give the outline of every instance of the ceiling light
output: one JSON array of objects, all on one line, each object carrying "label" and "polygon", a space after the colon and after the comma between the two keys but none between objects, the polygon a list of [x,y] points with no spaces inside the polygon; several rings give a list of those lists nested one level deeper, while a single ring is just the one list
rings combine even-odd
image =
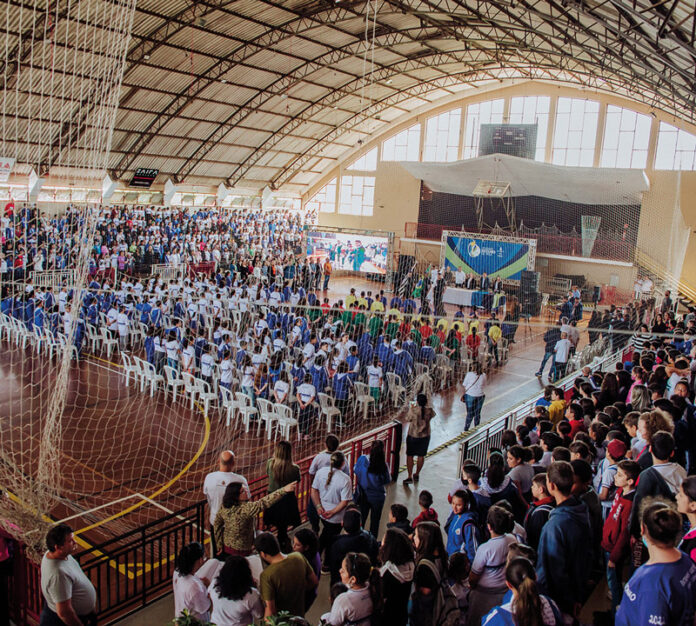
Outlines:
[{"label": "ceiling light", "polygon": [[390,85],[394,82],[393,81],[392,79],[388,79],[384,82],[388,85]]},{"label": "ceiling light", "polygon": [[146,54],[143,56],[144,60],[148,60],[150,59],[150,55],[148,54]]},{"label": "ceiling light", "polygon": [[221,79],[221,83],[226,84],[228,82],[227,79],[223,78]]}]

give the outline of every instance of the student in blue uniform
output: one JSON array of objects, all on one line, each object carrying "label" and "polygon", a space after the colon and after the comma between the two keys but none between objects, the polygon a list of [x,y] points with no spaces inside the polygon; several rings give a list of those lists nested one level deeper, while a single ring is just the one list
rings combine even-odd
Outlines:
[{"label": "student in blue uniform", "polygon": [[527,559],[523,557],[516,557],[507,564],[505,571],[506,586],[512,591],[512,599],[491,610],[481,621],[482,626],[516,626],[520,624],[537,624],[545,626],[559,626],[563,623],[561,614],[558,608],[550,598],[540,594],[537,587],[535,570],[533,564]]},{"label": "student in blue uniform", "polygon": [[694,622],[696,607],[696,564],[676,546],[682,530],[682,517],[666,502],[657,501],[644,508],[641,520],[642,540],[649,553],[649,560],[637,569],[626,585],[614,622],[618,626],[634,626],[640,624],[667,626],[691,626]]}]

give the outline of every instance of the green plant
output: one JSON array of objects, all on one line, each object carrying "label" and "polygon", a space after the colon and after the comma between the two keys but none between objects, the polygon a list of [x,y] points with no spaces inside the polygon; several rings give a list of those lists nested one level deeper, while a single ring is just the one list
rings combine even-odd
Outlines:
[{"label": "green plant", "polygon": [[172,626],[216,626],[211,622],[202,620],[192,615],[188,610],[184,609],[180,616],[176,617],[170,624]]},{"label": "green plant", "polygon": [[304,618],[291,615],[288,611],[281,611],[274,615],[265,618],[263,624],[266,626],[304,626],[308,624]]}]

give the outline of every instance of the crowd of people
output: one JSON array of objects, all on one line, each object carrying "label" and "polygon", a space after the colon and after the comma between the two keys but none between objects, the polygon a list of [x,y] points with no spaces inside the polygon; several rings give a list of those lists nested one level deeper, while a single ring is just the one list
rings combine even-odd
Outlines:
[{"label": "crowd of people", "polygon": [[[347,460],[334,433],[309,468],[308,527],[302,524],[297,486],[301,476],[289,441],[280,441],[266,466],[269,493],[253,498],[245,478],[234,471],[234,452],[225,450],[202,488],[209,504],[210,557],[199,543],[188,544],[177,556],[173,583],[176,611],[219,626],[248,624],[284,611],[302,618],[317,600],[328,606],[322,623],[338,626],[394,625],[431,626],[574,623],[598,582],[606,578],[612,608],[596,619],[618,624],[693,624],[696,599],[696,417],[693,404],[696,378],[695,312],[678,318],[670,300],[656,309],[645,301],[591,313],[589,341],[602,337],[629,356],[609,372],[580,371],[570,392],[556,386],[578,344],[582,305],[572,292],[561,305],[560,318],[544,335],[545,352],[538,376],[551,361],[549,383],[533,412],[488,449],[485,463],[464,459],[460,477],[450,490],[419,491],[420,512],[412,519],[397,493],[382,529],[387,490],[393,481],[380,441],[360,458]],[[79,353],[85,337],[103,328],[126,351],[141,350],[157,373],[194,375],[218,391],[240,391],[254,404],[262,399],[293,407],[302,434],[309,437],[318,419],[321,393],[332,395],[341,423],[353,409],[356,385],[364,383],[377,411],[388,393],[401,387],[408,428],[406,486],[420,481],[434,414],[426,394],[412,395],[411,382],[423,375],[441,385],[463,379],[466,427],[479,424],[488,368],[504,360],[504,348],[514,341],[521,308],[509,297],[505,311],[458,310],[452,319],[433,317],[445,276],[410,276],[390,299],[383,292],[352,289],[347,297],[330,302],[326,294],[332,266],[295,259],[303,220],[290,214],[177,212],[157,216],[146,211],[112,208],[99,213],[89,287],[80,303],[67,285],[57,291],[32,285],[27,271],[71,266],[81,218],[77,212],[46,220],[25,210],[3,223],[3,273],[17,280],[2,295],[1,310],[35,329],[74,336]],[[42,565],[43,625],[95,623],[95,591],[71,555],[77,548],[69,525],[51,528]],[[128,267],[163,262],[172,265],[212,261],[217,269],[208,276],[141,279],[127,275]],[[318,598],[321,575],[329,577],[329,597]],[[260,513],[268,530],[256,532]]]},{"label": "crowd of people", "polygon": [[[478,373],[475,386],[465,389],[467,398],[481,398],[486,369],[503,362],[516,333],[521,308],[514,297],[509,298],[506,311],[459,308],[452,318],[433,316],[435,286],[424,286],[433,272],[425,273],[417,288],[388,298],[383,289],[351,290],[347,297],[328,299],[331,262],[298,261],[296,245],[304,222],[297,214],[260,212],[230,213],[171,211],[160,213],[115,207],[100,210],[91,258],[93,272],[82,300],[76,303],[72,286],[35,286],[27,270],[61,268],[74,261],[75,242],[84,214],[69,209],[63,217],[39,218],[28,209],[22,210],[5,230],[5,274],[13,273],[14,280],[4,282],[0,311],[21,321],[34,333],[73,336],[78,359],[87,341],[101,347],[103,337],[114,339],[122,352],[143,354],[158,375],[176,377],[188,373],[220,394],[242,392],[255,408],[259,399],[290,406],[303,436],[308,437],[321,412],[321,394],[328,394],[342,416],[336,423],[341,428],[351,407],[357,415],[358,383],[364,385],[373,413],[381,414],[388,396],[408,388],[418,375],[429,374],[441,388],[459,379],[467,369]],[[202,252],[215,261],[215,271],[193,277],[141,277],[100,271],[102,265],[122,270],[121,256],[134,265],[164,260],[170,268],[196,260]],[[470,421],[478,425],[481,411],[476,400],[469,411]]]},{"label": "crowd of people", "polygon": [[[596,624],[693,624],[696,610],[696,417],[693,403],[696,346],[691,344],[692,313],[675,321],[667,311],[667,328],[644,338],[641,331],[615,334],[616,345],[626,348],[624,360],[607,372],[580,371],[569,392],[549,384],[534,409],[514,430],[503,431],[499,445],[489,447],[485,465],[465,458],[460,477],[448,492],[419,492],[420,513],[412,518],[396,492],[385,529],[381,521],[388,486],[392,481],[380,442],[348,467],[337,438],[331,434],[310,469],[312,514],[309,527],[299,527],[290,539],[286,528],[275,535],[248,536],[244,547],[217,544],[219,561],[246,556],[253,574],[235,594],[223,599],[213,589],[226,588],[228,573],[223,569],[199,585],[200,597],[216,624],[242,624],[282,609],[303,617],[317,598],[317,585],[322,573],[330,578],[323,623],[338,626],[353,624],[437,625],[578,624],[581,609],[602,579],[606,579],[611,608],[593,616]],[[295,512],[294,488],[298,473],[286,451],[277,451],[266,469],[283,477],[263,499],[245,504],[230,500],[230,507],[268,510],[287,499],[287,510]],[[247,606],[253,598],[257,608],[245,621],[223,620],[215,606]],[[420,415],[426,424],[431,415],[424,396],[409,407],[410,421]],[[611,311],[612,319],[631,318],[629,306],[622,312]],[[217,513],[217,524],[226,524],[226,513]],[[243,494],[243,485],[224,489]],[[419,480],[409,467],[409,483]],[[292,564],[283,565],[288,554],[294,555]],[[448,504],[449,515],[437,515]]]}]

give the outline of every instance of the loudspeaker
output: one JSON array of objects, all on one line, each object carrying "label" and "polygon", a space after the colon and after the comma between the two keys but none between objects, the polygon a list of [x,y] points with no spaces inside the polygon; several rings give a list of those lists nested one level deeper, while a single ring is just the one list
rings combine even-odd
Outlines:
[{"label": "loudspeaker", "polygon": [[596,304],[600,301],[601,295],[601,285],[595,285],[593,289],[593,291],[592,302]]},{"label": "loudspeaker", "polygon": [[527,294],[537,293],[539,291],[540,273],[526,270],[521,271],[520,288],[520,292],[523,298]]},{"label": "loudspeaker", "polygon": [[521,309],[523,315],[529,315],[535,317],[540,315],[541,311],[542,294],[537,292],[535,293],[530,293],[522,297],[522,304]]}]

